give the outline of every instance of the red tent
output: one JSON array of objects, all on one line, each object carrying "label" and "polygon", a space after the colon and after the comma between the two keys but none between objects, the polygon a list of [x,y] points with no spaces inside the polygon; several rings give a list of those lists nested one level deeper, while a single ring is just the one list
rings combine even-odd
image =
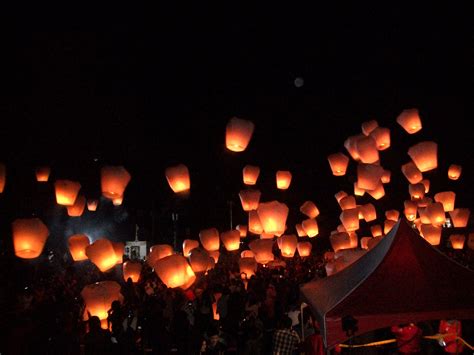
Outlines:
[{"label": "red tent", "polygon": [[400,220],[394,228],[376,246],[347,268],[329,277],[309,282],[301,287],[302,296],[318,318],[326,348],[330,348],[348,338],[342,327],[342,317],[351,316],[358,320],[356,336],[376,329],[388,327],[399,323],[443,319],[474,319],[474,272],[457,263],[429,244],[404,220]]}]

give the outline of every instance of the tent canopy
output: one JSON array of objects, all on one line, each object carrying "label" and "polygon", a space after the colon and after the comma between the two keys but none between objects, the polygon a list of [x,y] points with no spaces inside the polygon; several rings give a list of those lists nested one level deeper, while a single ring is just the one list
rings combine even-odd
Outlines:
[{"label": "tent canopy", "polygon": [[306,283],[300,287],[302,296],[318,318],[326,347],[330,348],[348,338],[342,327],[342,317],[351,316],[357,320],[358,332],[354,335],[359,335],[372,330],[391,326],[399,323],[441,319],[474,319],[474,272],[457,263],[429,244],[403,218],[393,228],[376,246],[347,268],[331,276]]}]

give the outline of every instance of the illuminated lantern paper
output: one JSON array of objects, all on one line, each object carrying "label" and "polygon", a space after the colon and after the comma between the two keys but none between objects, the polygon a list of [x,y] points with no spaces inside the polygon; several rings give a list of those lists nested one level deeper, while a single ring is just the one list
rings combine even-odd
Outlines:
[{"label": "illuminated lantern paper", "polygon": [[247,235],[248,230],[248,226],[246,225],[241,224],[236,226],[236,229],[239,231],[240,235],[241,238],[245,238]]},{"label": "illuminated lantern paper", "polygon": [[67,206],[73,206],[76,199],[81,188],[81,184],[77,182],[68,180],[57,180],[54,185],[55,185],[55,191],[57,204]]},{"label": "illuminated lantern paper", "polygon": [[107,329],[107,323],[108,311],[111,307],[112,302],[116,300],[122,302],[123,298],[120,292],[121,288],[120,284],[114,281],[101,281],[85,286],[81,292],[81,296],[84,301],[85,306],[84,313],[84,320],[86,320],[87,315],[96,316],[101,320],[101,326],[103,329]]},{"label": "illuminated lantern paper", "polygon": [[280,189],[284,190],[288,189],[291,183],[292,177],[292,175],[290,171],[277,171],[276,176],[276,180],[277,188]]},{"label": "illuminated lantern paper", "polygon": [[112,201],[112,202],[114,206],[121,206],[123,202],[123,196],[119,196],[115,198]]},{"label": "illuminated lantern paper", "polygon": [[430,188],[430,180],[426,179],[424,179],[419,183],[422,183],[424,185],[425,189],[425,194],[429,192]]},{"label": "illuminated lantern paper", "polygon": [[307,236],[307,234],[305,230],[303,228],[301,224],[296,224],[295,227],[298,237],[303,237]]},{"label": "illuminated lantern paper", "polygon": [[413,224],[416,228],[421,235],[421,225],[423,224],[421,220],[421,218],[418,218],[413,221]]},{"label": "illuminated lantern paper", "polygon": [[123,263],[123,258],[125,245],[121,242],[112,242],[113,247],[116,258],[116,263],[119,264]]},{"label": "illuminated lantern paper", "polygon": [[424,197],[425,193],[425,187],[422,183],[419,183],[415,184],[409,184],[409,192],[411,199],[416,201],[421,199]]},{"label": "illuminated lantern paper", "polygon": [[214,260],[214,264],[217,264],[219,260],[220,254],[221,253],[217,250],[215,251],[209,251],[208,253],[210,257]]},{"label": "illuminated lantern paper", "polygon": [[370,203],[359,206],[362,213],[363,217],[366,222],[370,222],[376,219],[377,217],[377,215],[376,210],[374,205]]},{"label": "illuminated lantern paper", "polygon": [[434,195],[434,201],[442,203],[444,211],[446,212],[450,212],[454,210],[456,194],[454,192],[450,191],[446,191],[444,192],[440,192]]},{"label": "illuminated lantern paper", "polygon": [[452,222],[454,227],[458,228],[462,228],[467,226],[469,219],[470,213],[470,209],[466,208],[457,208],[452,211],[449,212]]},{"label": "illuminated lantern paper", "polygon": [[360,241],[361,244],[361,248],[365,250],[369,249],[368,248],[368,242],[372,239],[374,238],[371,237],[362,237]]},{"label": "illuminated lantern paper", "polygon": [[79,217],[83,214],[84,208],[85,210],[86,201],[85,197],[81,195],[79,195],[76,199],[75,203],[71,206],[67,206],[67,210],[68,216],[73,217]]},{"label": "illuminated lantern paper", "polygon": [[92,212],[97,210],[98,204],[98,200],[92,199],[93,200],[88,200],[87,203],[87,209]]},{"label": "illuminated lantern paper", "polygon": [[285,232],[286,226],[286,222],[289,210],[286,204],[275,201],[270,201],[272,202],[260,203],[257,212],[264,231],[265,233],[274,234],[281,234]]},{"label": "illuminated lantern paper", "polygon": [[462,234],[454,234],[450,235],[449,239],[451,243],[452,248],[460,250],[464,248],[465,238],[466,237]]},{"label": "illuminated lantern paper", "polygon": [[358,244],[358,237],[356,233],[357,232],[352,231],[350,233],[349,231],[350,244],[350,248],[357,248]]},{"label": "illuminated lantern paper", "polygon": [[346,173],[349,161],[349,159],[345,154],[341,153],[335,153],[328,156],[328,158],[329,164],[333,175],[336,176],[344,176]]},{"label": "illuminated lantern paper", "polygon": [[344,226],[345,225],[341,224],[337,226],[337,232],[347,232],[347,231]]},{"label": "illuminated lantern paper", "polygon": [[358,219],[360,220],[364,219],[363,212],[361,208],[361,205],[357,205],[358,213]]},{"label": "illuminated lantern paper", "polygon": [[420,218],[422,224],[431,224],[431,221],[427,212],[427,211],[426,207],[418,207],[418,211]]},{"label": "illuminated lantern paper", "polygon": [[432,199],[430,197],[426,197],[426,196],[421,199],[416,201],[419,208],[426,207],[430,204],[432,203]]},{"label": "illuminated lantern paper", "polygon": [[414,202],[409,200],[405,200],[404,203],[404,212],[405,216],[409,221],[413,221],[416,219],[417,211],[417,204]]},{"label": "illuminated lantern paper", "polygon": [[210,229],[205,229],[200,231],[199,236],[202,246],[208,251],[212,251],[219,250],[220,245],[219,234],[218,230],[215,228],[208,228]]},{"label": "illuminated lantern paper", "polygon": [[240,152],[244,151],[247,147],[253,134],[255,126],[253,122],[248,120],[232,117],[228,122],[226,128],[226,147],[230,150],[236,152]]},{"label": "illuminated lantern paper", "polygon": [[378,200],[385,196],[385,190],[382,183],[380,182],[374,190],[367,190],[367,193],[372,196],[375,200]]},{"label": "illuminated lantern paper", "polygon": [[6,181],[6,166],[2,163],[0,163],[0,193],[3,193]]},{"label": "illuminated lantern paper", "polygon": [[251,233],[258,234],[262,234],[263,232],[263,228],[260,219],[256,210],[255,211],[251,211],[249,212],[248,229]]},{"label": "illuminated lantern paper", "polygon": [[399,218],[400,213],[399,212],[399,211],[393,209],[391,210],[387,210],[385,213],[385,217],[389,220],[391,220],[397,222]]},{"label": "illuminated lantern paper", "polygon": [[346,139],[344,143],[344,146],[353,159],[357,161],[360,160],[359,151],[358,153],[357,146],[357,141],[366,137],[362,134],[360,134],[358,135],[351,136]]},{"label": "illuminated lantern paper", "polygon": [[74,261],[80,261],[87,260],[88,258],[86,254],[86,248],[90,245],[90,241],[88,237],[85,235],[81,234],[77,234],[70,237],[69,236],[68,242],[69,250],[72,257]]},{"label": "illuminated lantern paper", "polygon": [[175,288],[179,287],[186,289],[190,287],[195,281],[196,277],[191,267],[183,256],[178,254],[174,254],[163,258],[157,261],[154,269],[156,273],[163,283],[169,288]]},{"label": "illuminated lantern paper", "polygon": [[355,231],[360,228],[359,227],[359,219],[358,215],[359,213],[358,208],[354,208],[350,209],[347,209],[342,211],[339,217],[347,232],[350,232]]},{"label": "illuminated lantern paper", "polygon": [[307,219],[302,221],[302,227],[307,236],[311,238],[317,236],[319,233],[319,228],[316,220],[314,219]]},{"label": "illuminated lantern paper", "polygon": [[431,204],[426,207],[426,212],[429,219],[432,225],[439,226],[445,223],[445,212],[443,208],[443,204],[439,203],[440,202],[436,202]]},{"label": "illuminated lantern paper", "polygon": [[130,261],[130,260],[123,263],[123,276],[125,281],[126,281],[130,278],[131,279],[133,283],[137,283],[139,281],[141,273],[142,265],[140,262]]},{"label": "illuminated lantern paper", "polygon": [[407,179],[411,184],[416,184],[422,181],[423,180],[423,176],[421,172],[413,162],[409,162],[401,166],[401,168],[402,172]]},{"label": "illuminated lantern paper", "polygon": [[[172,246],[167,244],[158,244],[150,247],[150,251],[146,258],[148,265],[149,265],[153,268],[154,268],[157,261],[167,256],[175,254]],[[198,247],[199,243],[196,241],[192,241],[196,243]],[[183,248],[184,246],[185,241],[186,243],[186,239],[183,243]]]},{"label": "illuminated lantern paper", "polygon": [[356,200],[354,196],[350,195],[347,196],[342,198],[339,202],[339,204],[342,210],[352,209],[357,207]]},{"label": "illuminated lantern paper", "polygon": [[275,235],[270,233],[261,233],[260,235],[260,239],[273,239]]},{"label": "illuminated lantern paper", "polygon": [[448,175],[449,179],[454,180],[458,180],[461,175],[462,171],[462,166],[454,164],[451,164],[448,169]]},{"label": "illuminated lantern paper", "polygon": [[429,224],[422,224],[421,227],[421,233],[424,238],[425,239],[432,245],[439,245],[441,240],[442,228],[438,226],[436,226]]},{"label": "illuminated lantern paper", "polygon": [[243,180],[244,184],[249,185],[255,185],[258,179],[260,173],[260,169],[258,166],[246,165],[243,169]]},{"label": "illuminated lantern paper", "polygon": [[380,151],[382,151],[389,148],[391,144],[390,132],[389,128],[377,127],[370,134],[370,136],[375,140],[376,144],[376,148]]},{"label": "illuminated lantern paper", "polygon": [[357,196],[363,196],[365,194],[365,190],[358,187],[357,182],[354,182],[354,195]]},{"label": "illuminated lantern paper", "polygon": [[174,192],[178,193],[186,191],[190,189],[190,177],[188,168],[184,164],[180,164],[175,166],[169,167],[165,170],[165,175],[169,185]]},{"label": "illuminated lantern paper", "polygon": [[320,213],[319,210],[315,204],[311,201],[305,201],[301,206],[300,208],[300,212],[306,215],[307,217],[312,218],[316,218],[319,214]]},{"label": "illuminated lantern paper", "polygon": [[38,167],[35,169],[35,173],[37,182],[46,182],[50,179],[49,178],[51,170],[50,167],[44,166],[40,167]]},{"label": "illuminated lantern paper", "polygon": [[419,170],[423,173],[437,168],[438,163],[437,160],[437,143],[430,141],[424,141],[426,142],[421,142],[409,148],[408,154],[411,158]]},{"label": "illuminated lantern paper", "polygon": [[254,276],[257,270],[257,263],[254,257],[242,257],[239,261],[239,265],[240,273],[244,279],[249,279],[253,276]]},{"label": "illuminated lantern paper", "polygon": [[339,191],[339,192],[335,194],[335,197],[338,203],[340,203],[340,201],[345,197],[349,195],[344,191]]},{"label": "illuminated lantern paper", "polygon": [[297,247],[298,253],[301,258],[306,257],[310,255],[311,253],[312,248],[312,244],[310,242],[306,241],[301,241],[303,242],[298,242]]},{"label": "illuminated lantern paper", "polygon": [[117,263],[117,258],[114,247],[113,243],[107,239],[98,239],[86,248],[86,254],[90,261],[98,267],[100,271],[105,272],[109,270],[114,267]]},{"label": "illuminated lantern paper", "polygon": [[185,239],[183,242],[183,254],[186,258],[187,257],[189,256],[192,249],[199,247],[199,242],[196,240],[189,239]]},{"label": "illuminated lantern paper", "polygon": [[382,231],[382,227],[379,225],[374,225],[370,227],[371,233],[374,238],[377,237],[381,236],[383,235]]},{"label": "illuminated lantern paper", "polygon": [[407,133],[412,134],[416,133],[422,129],[422,125],[418,110],[416,109],[404,109],[397,118],[396,121]]},{"label": "illuminated lantern paper", "polygon": [[254,258],[255,256],[256,255],[252,252],[254,251],[249,250],[245,250],[241,252],[241,258]]},{"label": "illuminated lantern paper", "polygon": [[240,232],[237,230],[232,230],[221,233],[221,239],[224,246],[228,251],[234,251],[239,249],[240,247]]},{"label": "illuminated lantern paper", "polygon": [[381,182],[384,184],[390,183],[391,179],[391,171],[389,170],[384,170],[384,171],[381,178]]},{"label": "illuminated lantern paper", "polygon": [[359,163],[357,169],[357,178],[358,176],[357,185],[360,189],[369,190],[373,190],[377,188],[381,182],[381,178],[384,172],[384,170],[381,166],[372,164],[367,164]]},{"label": "illuminated lantern paper", "polygon": [[288,234],[290,235],[284,235],[279,238],[281,242],[280,248],[281,252],[282,257],[293,257],[296,251],[298,241],[296,235],[292,234]]},{"label": "illuminated lantern paper", "polygon": [[347,249],[351,248],[351,239],[348,233],[346,232],[340,232],[332,234],[329,238],[331,245],[334,251],[334,252],[338,252],[340,250]]},{"label": "illuminated lantern paper", "polygon": [[214,266],[214,259],[211,257],[209,255],[205,250],[198,248],[194,248],[196,249],[191,250],[189,257],[190,264],[192,269],[195,273],[201,272],[205,272],[210,269]]},{"label": "illuminated lantern paper", "polygon": [[379,161],[379,153],[377,149],[376,141],[370,136],[366,137],[356,140],[356,148],[358,152],[360,161],[363,163],[371,164]]},{"label": "illuminated lantern paper", "polygon": [[247,190],[240,190],[239,195],[243,210],[249,212],[247,211],[255,210],[257,209],[259,204],[261,193],[259,190],[249,189],[245,189]]},{"label": "illuminated lantern paper", "polygon": [[367,136],[369,136],[373,130],[377,128],[378,126],[378,122],[375,120],[371,120],[369,121],[363,122],[361,126],[362,130],[362,133]]},{"label": "illuminated lantern paper", "polygon": [[274,255],[272,250],[273,246],[273,241],[268,239],[258,239],[249,243],[249,247],[254,253],[256,261],[261,264],[266,264],[273,260],[274,260]]},{"label": "illuminated lantern paper", "polygon": [[131,177],[127,170],[122,166],[105,166],[101,168],[101,188],[102,194],[105,198],[113,200],[124,195],[125,190],[127,186],[131,179]]},{"label": "illuminated lantern paper", "polygon": [[25,259],[32,259],[38,257],[42,252],[47,239],[49,235],[49,231],[46,225],[38,218],[33,218],[29,219],[16,219],[12,224],[13,243],[16,256]]},{"label": "illuminated lantern paper", "polygon": [[396,225],[397,221],[387,219],[387,220],[384,221],[384,233],[385,235],[389,233],[394,226]]}]

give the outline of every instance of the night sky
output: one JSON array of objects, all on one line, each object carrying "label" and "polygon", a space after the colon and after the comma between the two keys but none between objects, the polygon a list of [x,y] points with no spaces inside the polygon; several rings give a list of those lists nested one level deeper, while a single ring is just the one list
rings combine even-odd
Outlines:
[{"label": "night sky", "polygon": [[[179,213],[179,236],[197,238],[200,229],[217,227],[221,232],[230,228],[229,201],[233,201],[233,224],[247,223],[237,194],[243,187],[241,170],[246,164],[259,165],[262,171],[257,186],[262,192],[261,202],[276,199],[290,206],[289,229],[306,218],[297,209],[306,200],[313,200],[322,212],[318,218],[322,238],[337,226],[340,211],[333,194],[343,189],[351,194],[357,165],[351,160],[347,177],[333,177],[326,157],[333,152],[346,152],[342,144],[347,137],[361,132],[361,122],[374,119],[392,131],[392,148],[381,153],[382,165],[392,171],[392,183],[387,188],[387,197],[373,203],[382,211],[392,208],[402,210],[404,199],[408,198],[408,185],[399,167],[408,161],[407,148],[423,140],[435,140],[439,145],[439,169],[424,175],[432,181],[434,192],[453,190],[458,194],[457,206],[472,208],[474,172],[472,130],[467,127],[472,117],[473,31],[464,8],[322,8],[254,4],[247,6],[236,2],[211,8],[162,5],[153,10],[137,7],[89,12],[84,9],[62,16],[19,13],[3,32],[5,50],[1,99],[0,160],[7,165],[7,186],[0,198],[2,244],[11,249],[9,232],[13,218],[39,216],[48,224],[58,244],[70,233],[84,231],[118,240],[132,240],[135,223],[141,227],[141,236],[153,242],[169,242],[172,233],[171,212]],[[104,200],[99,212],[69,221],[65,210],[54,205],[53,181],[62,178],[80,181],[85,197],[100,197],[99,170],[102,165],[122,165],[133,175],[121,208]],[[247,150],[239,154],[225,150],[225,123],[233,116],[252,120],[257,127]],[[180,163],[189,166],[192,189],[188,196],[176,196],[169,187],[163,174],[166,167]],[[406,108],[419,108],[424,128],[410,137],[394,120]],[[51,165],[52,173],[49,184],[39,187],[34,178],[34,166]],[[294,177],[288,191],[276,190],[275,171],[290,170]],[[461,180],[454,182],[447,179],[447,167],[453,163],[464,166]],[[358,203],[374,202],[370,197],[362,197]],[[302,87],[294,85],[297,78],[305,80]]]}]

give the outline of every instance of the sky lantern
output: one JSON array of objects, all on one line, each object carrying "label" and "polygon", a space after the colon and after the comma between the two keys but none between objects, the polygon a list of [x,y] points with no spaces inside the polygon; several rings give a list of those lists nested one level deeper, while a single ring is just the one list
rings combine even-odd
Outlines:
[{"label": "sky lantern", "polygon": [[[421,235],[421,225],[423,224],[421,220],[421,218],[416,218],[413,222],[413,224],[416,228]],[[428,222],[427,224],[429,224]]]},{"label": "sky lantern", "polygon": [[264,203],[260,203],[257,212],[264,231],[265,233],[276,234],[284,233],[286,226],[286,222],[288,215],[289,209],[286,204],[275,201],[271,201]]},{"label": "sky lantern", "polygon": [[460,250],[464,248],[465,238],[466,240],[465,235],[461,234],[451,234],[449,238],[452,248]]},{"label": "sky lantern", "polygon": [[205,229],[200,231],[199,236],[202,246],[208,251],[220,250],[219,249],[220,245],[219,234],[218,230],[215,228],[208,228],[210,229]]},{"label": "sky lantern", "polygon": [[253,276],[254,276],[257,270],[257,263],[254,257],[243,257],[239,259],[239,267],[242,278],[246,279],[250,279],[252,275]]},{"label": "sky lantern", "polygon": [[442,204],[445,212],[449,212],[454,210],[456,194],[452,191],[447,191],[443,192],[440,192],[435,194],[433,199],[437,202],[443,203]]},{"label": "sky lantern", "polygon": [[440,243],[442,231],[442,227],[433,225],[431,224],[422,224],[421,227],[421,235],[432,245],[439,245]]},{"label": "sky lantern", "polygon": [[90,261],[98,267],[100,271],[105,272],[109,270],[114,267],[117,263],[117,259],[113,243],[107,239],[98,239],[95,241],[86,248],[86,254]]},{"label": "sky lantern", "polygon": [[452,180],[458,180],[461,175],[462,171],[462,166],[454,164],[451,164],[448,169],[448,178]]},{"label": "sky lantern", "polygon": [[409,184],[409,192],[411,199],[415,201],[420,200],[424,197],[425,193],[425,187],[422,183],[419,183],[415,184]]},{"label": "sky lantern", "polygon": [[169,288],[175,288],[180,287],[185,289],[192,285],[195,281],[196,277],[191,267],[183,256],[178,254],[172,254],[174,255],[167,256],[157,261],[155,265],[154,269],[156,273],[163,283]]},{"label": "sky lantern", "polygon": [[416,203],[410,200],[405,200],[404,203],[404,213],[407,220],[412,222],[416,219],[417,213],[417,208],[418,208]]},{"label": "sky lantern", "polygon": [[385,190],[382,183],[380,182],[375,189],[371,190],[367,190],[367,193],[371,196],[376,200],[378,200],[385,196]]},{"label": "sky lantern", "polygon": [[112,202],[114,206],[121,206],[123,202],[123,197],[124,199],[123,194],[122,196],[118,196],[112,199]]},{"label": "sky lantern", "polygon": [[391,179],[391,171],[389,170],[384,169],[384,171],[381,177],[381,182],[384,184],[390,183]]},{"label": "sky lantern", "polygon": [[261,233],[260,235],[260,239],[273,239],[275,235],[270,233]]},{"label": "sky lantern", "polygon": [[367,250],[368,248],[368,242],[372,239],[374,238],[372,237],[362,237],[360,241],[361,247],[361,249]]},{"label": "sky lantern", "polygon": [[307,236],[307,234],[305,230],[304,229],[301,224],[296,224],[295,227],[298,237],[303,237]]},{"label": "sky lantern", "polygon": [[358,236],[356,232],[354,231],[350,231],[352,232],[348,232],[350,240],[350,248],[357,248],[358,244]]},{"label": "sky lantern", "polygon": [[342,210],[351,209],[356,208],[357,206],[355,197],[351,195],[350,195],[343,197],[339,202],[339,204]]},{"label": "sky lantern", "polygon": [[391,144],[390,131],[390,129],[382,127],[377,127],[370,133],[370,137],[372,137],[375,141],[377,150],[381,151],[385,150],[389,148]]},{"label": "sky lantern", "polygon": [[87,209],[92,212],[97,210],[98,204],[98,200],[94,199],[93,199],[87,201]]},{"label": "sky lantern", "polygon": [[362,134],[358,134],[360,135],[349,136],[344,142],[344,146],[353,159],[357,161],[360,160],[359,151],[358,153],[357,145],[357,141],[366,137]]},{"label": "sky lantern", "polygon": [[379,165],[359,163],[357,167],[357,185],[360,189],[369,190],[373,190],[377,188],[380,183],[381,178],[385,170]]},{"label": "sky lantern", "polygon": [[347,231],[344,226],[343,224],[339,224],[337,227],[337,232],[347,232]]},{"label": "sky lantern", "polygon": [[272,250],[273,248],[273,241],[268,239],[256,239],[249,243],[249,247],[254,253],[256,261],[261,264],[266,264],[274,259],[274,255]]},{"label": "sky lantern", "polygon": [[362,123],[361,127],[362,131],[362,133],[366,136],[370,135],[372,131],[378,127],[378,122],[375,120],[369,120],[371,121],[366,121]]},{"label": "sky lantern", "polygon": [[[210,269],[214,266],[214,259],[211,257],[209,255],[206,251],[200,248],[196,248],[190,251],[189,260],[192,270],[196,273],[201,272],[205,272]],[[212,263],[211,261],[212,258]]]},{"label": "sky lantern", "polygon": [[241,252],[241,258],[254,258],[255,256],[254,252],[250,250],[245,250]]},{"label": "sky lantern", "polygon": [[416,201],[417,204],[419,208],[427,207],[427,206],[433,202],[431,198],[425,195],[422,199]]},{"label": "sky lantern", "polygon": [[46,166],[40,166],[42,167],[38,167],[35,169],[35,173],[37,182],[47,182],[49,179],[50,174],[51,170],[50,167]]},{"label": "sky lantern", "polygon": [[[183,255],[186,257],[188,257],[192,249],[199,247],[199,243],[197,240],[189,239],[185,239],[183,242]],[[169,255],[171,255],[170,253]]]},{"label": "sky lantern", "polygon": [[[158,244],[150,247],[150,251],[147,256],[146,258],[148,265],[149,265],[153,268],[154,268],[157,261],[167,256],[175,254],[172,246],[167,244]],[[183,242],[183,250],[185,242],[189,240],[190,239],[188,239]],[[197,243],[197,244],[196,248],[200,244],[196,241],[192,241]]]},{"label": "sky lantern", "polygon": [[335,194],[335,197],[338,203],[340,204],[340,201],[345,197],[349,195],[344,191],[339,191],[339,192]]},{"label": "sky lantern", "polygon": [[422,179],[420,183],[422,183],[424,186],[425,190],[425,194],[429,193],[430,189],[430,180],[426,179]]},{"label": "sky lantern", "polygon": [[251,233],[258,234],[262,234],[263,232],[263,228],[260,219],[256,210],[251,210],[253,211],[249,211],[248,228],[248,229]]},{"label": "sky lantern", "polygon": [[133,283],[137,283],[139,281],[141,273],[142,267],[142,266],[141,262],[128,260],[124,263],[123,264],[123,277],[126,282],[130,277]]},{"label": "sky lantern", "polygon": [[233,117],[228,122],[226,128],[226,147],[230,150],[236,152],[240,152],[244,151],[247,147],[253,134],[255,126],[252,121]]},{"label": "sky lantern", "polygon": [[340,250],[347,249],[351,248],[351,239],[348,233],[346,232],[338,232],[333,234],[329,237],[331,245],[335,253],[336,252]]},{"label": "sky lantern", "polygon": [[303,258],[309,256],[311,253],[312,248],[312,244],[308,241],[301,241],[303,242],[298,242],[297,247],[298,253],[301,258]]},{"label": "sky lantern", "polygon": [[6,166],[2,163],[0,163],[0,193],[3,193],[6,181]]},{"label": "sky lantern", "polygon": [[81,292],[81,296],[84,301],[85,306],[84,313],[84,320],[87,320],[88,314],[92,316],[97,316],[101,321],[101,326],[104,330],[108,328],[107,323],[108,311],[111,307],[112,302],[116,300],[121,301],[124,299],[120,292],[121,286],[115,281],[101,281],[85,286]]},{"label": "sky lantern", "polygon": [[220,255],[220,254],[219,250],[215,250],[217,251],[208,251],[209,256],[214,260],[214,265],[218,263]]},{"label": "sky lantern", "polygon": [[427,212],[427,211],[426,207],[422,207],[418,206],[418,212],[421,222],[421,223],[426,224],[431,224],[431,221]]},{"label": "sky lantern", "polygon": [[396,225],[397,221],[386,219],[384,222],[384,233],[385,235],[389,233],[394,226]]},{"label": "sky lantern", "polygon": [[346,173],[349,161],[349,159],[345,154],[341,153],[339,153],[329,154],[328,159],[332,173],[335,176],[344,176]]},{"label": "sky lantern", "polygon": [[119,264],[123,263],[123,259],[124,251],[125,246],[123,242],[113,242],[112,240],[112,246],[113,244],[114,251],[116,258],[116,263]]},{"label": "sky lantern", "polygon": [[291,183],[292,177],[292,175],[290,171],[277,171],[276,174],[276,180],[277,188],[280,189],[284,190],[288,189]]},{"label": "sky lantern", "polygon": [[377,215],[376,210],[374,205],[370,203],[362,205],[359,208],[362,213],[363,217],[366,222],[370,222],[376,219],[377,217]]},{"label": "sky lantern", "polygon": [[430,141],[425,141],[417,144],[409,148],[408,154],[411,158],[419,170],[423,173],[437,168],[438,163],[437,156],[437,150],[438,146],[436,142]]},{"label": "sky lantern", "polygon": [[245,238],[247,235],[248,230],[248,226],[244,224],[240,224],[236,226],[236,228],[239,232],[240,236],[240,238]]},{"label": "sky lantern", "polygon": [[385,213],[385,217],[389,220],[391,220],[397,222],[400,214],[398,210],[393,209],[391,210],[387,210]]},{"label": "sky lantern", "polygon": [[57,204],[67,206],[73,206],[76,199],[81,188],[81,184],[77,182],[68,180],[57,180],[54,185],[55,185],[55,191]]},{"label": "sky lantern", "polygon": [[317,207],[314,202],[307,200],[309,201],[305,201],[300,207],[300,212],[306,215],[307,217],[312,218],[316,218],[319,214],[320,213],[318,208]]},{"label": "sky lantern", "polygon": [[402,166],[401,168],[402,172],[409,182],[409,183],[414,184],[421,182],[423,180],[423,176],[421,172],[414,163],[410,161]]},{"label": "sky lantern", "polygon": [[306,235],[311,238],[317,236],[319,233],[319,228],[316,220],[314,219],[305,219],[307,220],[303,220],[301,225]]},{"label": "sky lantern", "polygon": [[186,191],[190,189],[190,176],[189,171],[186,165],[182,164],[177,164],[179,165],[172,166],[165,169],[165,175],[169,185],[174,192],[178,193]]},{"label": "sky lantern", "polygon": [[81,195],[78,195],[76,199],[76,200],[72,206],[67,206],[67,210],[68,216],[73,217],[79,217],[83,214],[84,208],[85,210],[86,201],[85,197]]},{"label": "sky lantern", "polygon": [[88,258],[86,254],[86,248],[90,245],[90,241],[88,237],[86,235],[82,234],[76,234],[68,238],[68,244],[70,253],[74,261],[80,261],[87,260]]},{"label": "sky lantern", "polygon": [[101,177],[101,188],[102,194],[105,198],[113,200],[124,195],[125,190],[127,186],[131,179],[129,172],[122,166],[103,166],[100,171]]},{"label": "sky lantern", "polygon": [[49,235],[49,231],[46,225],[38,218],[31,218],[29,219],[17,219],[13,221],[12,226],[13,243],[16,256],[25,259],[32,259],[38,257],[42,252],[47,239]]},{"label": "sky lantern", "polygon": [[347,209],[342,211],[339,218],[342,223],[347,231],[350,232],[355,231],[360,228],[359,227],[359,212],[358,208],[354,208],[350,209]]},{"label": "sky lantern", "polygon": [[239,196],[242,206],[243,210],[249,212],[247,211],[255,210],[257,209],[259,204],[261,193],[259,190],[253,189],[244,189],[246,190],[242,190],[239,192]]},{"label": "sky lantern", "polygon": [[222,232],[220,236],[223,244],[227,251],[234,251],[239,249],[240,247],[240,232],[237,230],[229,230],[231,231]]},{"label": "sky lantern", "polygon": [[361,205],[357,205],[358,212],[358,216],[359,220],[363,220],[364,219],[363,212],[361,208]]},{"label": "sky lantern", "polygon": [[429,204],[426,208],[426,213],[432,225],[438,226],[444,224],[446,219],[445,214],[445,212],[443,208],[443,204],[438,202],[437,202]]},{"label": "sky lantern", "polygon": [[246,165],[243,169],[243,181],[245,185],[255,185],[258,179],[260,173],[260,169],[258,166]]},{"label": "sky lantern", "polygon": [[377,237],[381,236],[383,235],[382,228],[381,226],[377,224],[378,225],[373,225],[370,227],[371,233],[374,238]]},{"label": "sky lantern", "polygon": [[418,110],[416,109],[404,109],[397,118],[396,121],[407,133],[412,134],[416,133],[422,129],[422,125]]},{"label": "sky lantern", "polygon": [[356,148],[358,152],[360,161],[363,163],[371,164],[379,161],[379,153],[377,149],[376,141],[370,136],[366,137],[356,140]]},{"label": "sky lantern", "polygon": [[278,239],[281,241],[280,245],[281,255],[284,257],[293,257],[296,251],[298,241],[296,235],[292,234],[285,234],[287,235],[283,235]]},{"label": "sky lantern", "polygon": [[467,226],[469,219],[470,213],[470,209],[468,208],[455,208],[454,210],[449,212],[449,214],[451,218],[453,226],[457,228],[463,228]]},{"label": "sky lantern", "polygon": [[354,182],[354,195],[357,196],[362,196],[364,195],[366,191],[365,190],[358,187],[357,182]]}]

